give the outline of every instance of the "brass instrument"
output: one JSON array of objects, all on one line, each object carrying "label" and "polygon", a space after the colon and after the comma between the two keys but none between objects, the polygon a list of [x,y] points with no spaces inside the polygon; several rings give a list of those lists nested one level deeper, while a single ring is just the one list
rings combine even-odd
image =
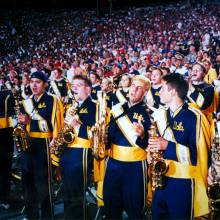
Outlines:
[{"label": "brass instrument", "polygon": [[218,120],[217,119],[216,114],[214,114],[214,123],[215,135],[212,141],[211,152],[212,152],[211,161],[212,159],[211,170],[211,174],[213,181],[208,187],[208,190],[209,204],[211,212],[211,219],[217,219],[217,216],[220,217],[220,175],[219,171],[217,171],[215,166],[216,164],[216,162],[220,162],[220,154],[219,135],[217,125]]},{"label": "brass instrument", "polygon": [[98,91],[97,95],[98,101],[98,120],[94,126],[90,129],[90,137],[93,154],[96,160],[102,160],[105,156],[105,144],[106,130],[107,120],[106,122],[107,116],[107,106],[106,93],[105,93],[102,91]]},{"label": "brass instrument", "polygon": [[12,93],[14,97],[15,103],[15,108],[14,106],[15,112],[15,113],[17,124],[13,131],[13,136],[17,150],[19,151],[17,152],[26,151],[29,147],[28,140],[28,136],[26,131],[24,125],[18,122],[18,116],[20,113],[20,108],[19,104],[20,98],[19,89],[14,87],[13,89],[12,87]]},{"label": "brass instrument", "polygon": [[[75,132],[74,127],[71,126],[64,122],[63,126],[59,133],[58,134],[57,138],[55,138],[54,142],[50,149],[51,153],[55,154],[59,159],[61,155],[62,155],[65,148],[65,145],[70,143],[74,141],[75,137]],[[77,117],[78,119],[78,115],[76,114],[78,105],[77,102],[74,101],[72,105],[68,111],[67,114],[67,116],[71,115],[73,117]]]},{"label": "brass instrument", "polygon": [[[151,152],[152,160],[151,166],[151,170],[152,186],[153,190],[157,189],[155,188],[163,189],[164,185],[164,176],[168,169],[168,165],[166,161],[163,157],[163,153],[161,150],[157,150],[159,151]],[[148,132],[149,134],[149,138],[157,139],[159,136],[157,132],[157,126],[155,121],[151,120],[151,124],[150,128]]]}]

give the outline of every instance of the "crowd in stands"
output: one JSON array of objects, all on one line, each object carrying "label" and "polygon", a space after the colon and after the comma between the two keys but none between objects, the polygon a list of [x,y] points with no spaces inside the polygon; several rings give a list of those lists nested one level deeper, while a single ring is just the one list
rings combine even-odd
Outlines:
[{"label": "crowd in stands", "polygon": [[25,73],[33,72],[37,70],[41,70],[50,75],[54,68],[61,67],[64,72],[64,76],[71,80],[72,74],[77,73],[87,74],[91,71],[96,71],[99,75],[116,76],[126,73],[140,74],[147,75],[151,67],[158,67],[167,68],[169,72],[173,72],[181,66],[185,68],[179,72],[188,76],[191,65],[197,61],[209,60],[211,66],[216,69],[217,75],[219,74],[220,56],[220,42],[219,5],[190,7],[181,5],[172,5],[164,7],[159,7],[131,8],[114,11],[101,17],[97,17],[95,11],[82,10],[72,11],[56,11],[50,13],[31,11],[11,11],[1,14],[0,33],[0,72],[1,76],[9,77],[10,71],[15,71],[21,76]]}]

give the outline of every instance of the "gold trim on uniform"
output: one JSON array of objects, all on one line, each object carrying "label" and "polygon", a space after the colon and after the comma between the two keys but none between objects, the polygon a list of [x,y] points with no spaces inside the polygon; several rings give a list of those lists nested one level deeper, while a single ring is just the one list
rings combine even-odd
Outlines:
[{"label": "gold trim on uniform", "polygon": [[68,144],[68,147],[71,148],[91,148],[91,145],[89,140],[78,137],[76,137],[74,141],[72,143]]},{"label": "gold trim on uniform", "polygon": [[51,132],[28,132],[29,136],[33,138],[52,138],[53,137],[53,133]]},{"label": "gold trim on uniform", "polygon": [[147,158],[147,152],[141,148],[139,147],[126,147],[113,144],[109,152],[109,156],[112,157],[112,158],[120,161],[131,162],[146,160]]},{"label": "gold trim on uniform", "polygon": [[6,117],[4,118],[0,118],[0,129],[11,127],[12,127],[13,122],[12,121],[12,117]]}]

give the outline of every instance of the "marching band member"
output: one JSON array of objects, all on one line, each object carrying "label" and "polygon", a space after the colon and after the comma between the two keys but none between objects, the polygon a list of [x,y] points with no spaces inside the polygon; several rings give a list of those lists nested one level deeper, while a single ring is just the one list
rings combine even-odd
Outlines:
[{"label": "marching band member", "polygon": [[22,179],[24,196],[25,208],[27,218],[35,219],[39,218],[39,211],[38,206],[40,203],[41,213],[41,218],[51,219],[53,214],[52,197],[50,177],[50,160],[48,150],[51,137],[56,137],[61,127],[63,119],[63,109],[61,101],[55,96],[50,95],[46,93],[47,79],[43,72],[34,72],[30,77],[30,84],[33,95],[29,99],[22,101],[23,107],[22,105],[21,113],[18,117],[19,122],[26,125],[27,139],[29,147],[22,153],[21,158]]},{"label": "marching band member", "polygon": [[119,103],[112,107],[112,116],[110,122],[108,133],[108,143],[110,147],[109,158],[106,165],[106,171],[104,179],[104,189],[103,187],[104,205],[105,213],[108,219],[121,219],[123,210],[125,210],[128,215],[131,219],[140,219],[142,216],[146,201],[147,167],[146,161],[147,157],[147,153],[145,149],[147,145],[148,137],[147,131],[150,125],[150,121],[143,99],[151,83],[141,76],[135,76],[132,80],[131,86],[129,90],[129,101],[123,104]]},{"label": "marching band member", "polygon": [[193,65],[189,81],[189,90],[187,96],[189,100],[193,105],[194,106],[199,109],[207,116],[208,116],[209,121],[211,122],[210,113],[213,113],[215,110],[217,105],[215,97],[214,87],[211,85],[205,82],[204,79],[206,71],[205,67],[201,64],[197,63]]},{"label": "marching band member", "polygon": [[155,108],[159,108],[160,103],[160,99],[159,92],[161,88],[161,82],[163,74],[162,70],[158,69],[154,69],[152,72],[151,77],[151,87],[147,94],[146,99],[147,104]]},{"label": "marching band member", "polygon": [[121,86],[122,87],[118,89],[115,94],[117,99],[118,99],[118,102],[122,103],[122,104],[128,101],[128,98],[129,88],[131,84],[131,79],[129,75],[127,74],[123,74],[121,78],[120,84]]},{"label": "marching band member", "polygon": [[97,100],[97,91],[100,91],[101,90],[100,83],[100,77],[96,72],[92,71],[91,71],[89,75],[90,81],[91,79],[92,87],[91,96],[93,100]]},{"label": "marching band member", "polygon": [[96,103],[92,101],[90,96],[91,92],[91,82],[86,77],[79,75],[74,75],[73,82],[72,86],[74,94],[75,101],[78,105],[74,115],[70,114],[71,108],[66,113],[65,122],[73,127],[75,132],[75,138],[73,142],[68,144],[64,151],[64,152],[60,159],[60,165],[61,175],[63,183],[64,195],[64,211],[65,219],[80,219],[85,218],[86,213],[85,194],[85,190],[87,186],[88,176],[92,168],[92,153],[89,139],[88,134],[90,128],[95,124],[96,114]]},{"label": "marching band member", "polygon": [[115,94],[112,92],[113,86],[112,80],[109,78],[106,77],[102,79],[101,88],[102,91],[106,93],[107,97],[108,108],[110,109],[112,107],[113,101],[115,98]]},{"label": "marching band member", "polygon": [[158,129],[161,136],[156,139],[150,138],[148,147],[149,151],[163,151],[163,156],[168,164],[168,170],[165,175],[164,184],[164,189],[156,188],[153,195],[152,206],[152,219],[192,219],[199,216],[209,214],[208,199],[206,191],[207,187],[208,153],[210,145],[210,133],[209,124],[206,118],[198,109],[191,107],[185,102],[188,89],[188,84],[184,78],[184,77],[176,73],[172,73],[163,77],[162,83],[162,87],[160,91],[160,98],[162,103],[166,104],[168,108],[167,110],[159,109],[153,113],[154,119],[157,123]]},{"label": "marching band member", "polygon": [[48,91],[50,94],[54,94],[59,98],[60,98],[63,103],[64,103],[67,96],[68,87],[67,86],[67,81],[62,76],[63,72],[61,68],[56,68],[54,71],[54,78],[51,82],[50,80],[50,85]]},{"label": "marching band member", "polygon": [[13,106],[14,108],[14,102],[12,96],[12,95],[9,90],[2,90],[4,91],[0,91],[0,140],[0,208],[1,206],[6,209],[10,207],[9,203],[10,193],[11,170],[13,154],[13,150],[14,144],[12,135],[13,131],[12,122],[12,115],[14,115]]},{"label": "marching band member", "polygon": [[21,93],[22,98],[25,99],[29,98],[29,97],[32,93],[30,86],[30,80],[29,75],[25,75],[25,73],[22,78]]}]

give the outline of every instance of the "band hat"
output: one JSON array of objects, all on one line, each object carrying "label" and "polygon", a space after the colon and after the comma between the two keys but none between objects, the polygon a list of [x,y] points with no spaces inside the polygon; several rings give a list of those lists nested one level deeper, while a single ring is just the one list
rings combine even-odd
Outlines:
[{"label": "band hat", "polygon": [[42,72],[39,71],[32,73],[30,77],[30,79],[35,78],[39,79],[45,82],[47,82],[47,76]]}]

